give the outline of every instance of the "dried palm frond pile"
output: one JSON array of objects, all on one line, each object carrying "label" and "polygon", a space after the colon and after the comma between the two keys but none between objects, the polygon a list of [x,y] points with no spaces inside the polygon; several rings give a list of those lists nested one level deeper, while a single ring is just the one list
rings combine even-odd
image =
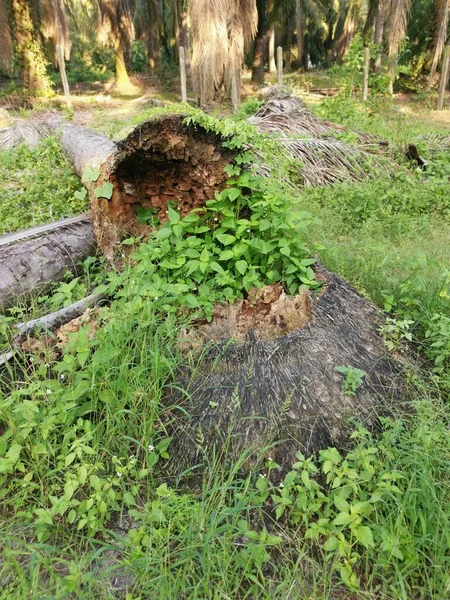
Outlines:
[{"label": "dried palm frond pile", "polygon": [[363,146],[366,151],[377,151],[388,146],[388,142],[374,135],[353,131],[342,125],[318,118],[309,110],[303,100],[288,93],[285,88],[278,86],[273,86],[262,91],[266,98],[264,105],[248,120],[262,131],[269,133],[279,133],[289,135],[300,135],[310,137],[335,137],[347,133],[352,134],[359,145]]},{"label": "dried palm frond pile", "polygon": [[423,134],[417,137],[419,142],[425,142],[429,150],[433,152],[450,151],[450,135],[447,135],[434,132],[430,132],[432,133]]},{"label": "dried palm frond pile", "polygon": [[40,139],[40,133],[34,122],[31,120],[15,118],[11,125],[0,130],[0,150],[5,150],[13,148],[23,143],[32,149],[36,147]]},{"label": "dried palm frond pile", "polygon": [[[375,163],[380,167],[380,162],[373,156],[374,152],[378,153],[381,147],[385,147],[388,143],[368,134],[355,133],[356,145],[337,139],[337,135],[348,132],[346,127],[319,119],[310,111],[301,99],[290,95],[285,89],[275,86],[266,91],[267,102],[248,120],[262,132],[280,135],[280,143],[283,147],[287,156],[299,161],[298,183],[308,186],[320,186],[347,181],[361,181],[367,177]],[[264,162],[264,155],[257,151],[257,156]],[[260,167],[268,174],[268,168],[264,164]]]}]

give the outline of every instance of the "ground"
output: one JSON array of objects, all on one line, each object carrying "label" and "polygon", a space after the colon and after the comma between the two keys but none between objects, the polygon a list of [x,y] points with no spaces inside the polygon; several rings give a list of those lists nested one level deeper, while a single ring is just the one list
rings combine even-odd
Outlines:
[{"label": "ground", "polygon": [[[52,345],[28,346],[25,358],[2,370],[0,462],[2,552],[0,598],[19,600],[30,598],[168,599],[235,598],[338,600],[441,600],[449,596],[450,462],[448,391],[450,384],[450,212],[448,151],[438,152],[421,135],[433,132],[450,136],[450,111],[433,111],[434,95],[396,95],[393,106],[382,98],[365,106],[351,98],[306,92],[308,80],[289,77],[292,87],[319,116],[386,138],[396,150],[392,170],[376,172],[364,182],[298,190],[290,201],[309,224],[296,236],[317,254],[326,267],[342,276],[378,308],[385,321],[381,331],[388,356],[407,355],[414,366],[403,373],[408,389],[403,410],[374,434],[354,423],[354,449],[345,457],[332,448],[308,459],[300,454],[287,477],[280,477],[270,447],[253,457],[255,471],[245,475],[245,456],[230,466],[221,455],[212,455],[203,478],[174,480],[165,474],[165,462],[173,458],[167,430],[184,406],[167,406],[161,401],[174,373],[187,359],[179,355],[180,340],[189,324],[161,305],[160,292],[150,286],[144,248],[128,272],[104,274],[104,265],[89,259],[76,281],[71,277],[44,296],[0,318],[0,338],[5,346],[11,341],[10,325],[75,301],[106,281],[113,302],[85,327],[66,328],[57,352]],[[82,188],[53,140],[46,140],[37,154],[23,150],[0,153],[5,176],[0,189],[7,199],[0,212],[6,230],[52,219],[57,209],[63,217],[81,208],[73,194]],[[153,101],[179,101],[176,78],[164,90],[153,80],[141,79],[142,88],[136,96],[120,97],[106,83],[74,94],[74,120],[118,140],[153,110]],[[429,164],[425,173],[403,160],[406,143],[415,143]],[[365,377],[343,364],[342,385],[357,396]],[[333,87],[328,76],[312,73],[308,88]],[[246,75],[244,100],[250,113],[254,92]],[[230,115],[230,106],[216,105],[214,115]],[[23,203],[19,220],[17,208],[6,210],[17,201]],[[201,427],[195,440],[201,450],[203,441]],[[217,398],[211,397],[208,407],[213,410]]]}]

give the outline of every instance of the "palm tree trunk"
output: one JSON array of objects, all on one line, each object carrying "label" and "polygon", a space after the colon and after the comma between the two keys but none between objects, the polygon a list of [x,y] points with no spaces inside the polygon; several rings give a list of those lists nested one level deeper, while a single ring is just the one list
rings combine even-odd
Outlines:
[{"label": "palm tree trunk", "polygon": [[190,72],[190,43],[189,39],[190,29],[190,22],[187,7],[185,2],[181,14],[181,43],[184,48],[185,52],[185,59],[186,69],[189,74]]},{"label": "palm tree trunk", "polygon": [[441,59],[447,35],[448,25],[449,20],[450,0],[435,0],[435,16],[436,26],[434,30],[432,58],[431,62],[429,78],[429,84],[431,84],[437,69],[437,67]]},{"label": "palm tree trunk", "polygon": [[46,62],[39,38],[35,29],[32,17],[32,8],[28,0],[11,0],[11,4],[14,28],[14,36],[17,56],[24,88],[32,92],[47,92],[51,86],[46,71]]},{"label": "palm tree trunk", "polygon": [[373,39],[375,24],[379,10],[379,6],[380,0],[369,0],[369,7],[366,20],[363,31],[363,37],[364,45],[368,45],[371,41]]},{"label": "palm tree trunk", "polygon": [[296,5],[296,18],[297,40],[297,59],[299,67],[303,64],[303,60],[305,48],[305,17],[303,7],[303,0],[297,0]]},{"label": "palm tree trunk", "polygon": [[350,46],[352,40],[354,36],[357,31],[358,23],[353,10],[350,10],[347,15],[345,20],[344,27],[343,31],[337,43],[336,50],[336,55],[338,63],[342,64]]},{"label": "palm tree trunk", "polygon": [[0,29],[0,73],[11,74],[13,69],[13,45],[9,20],[5,0],[0,0],[0,21],[3,25]]},{"label": "palm tree trunk", "polygon": [[132,86],[126,69],[124,54],[124,52],[121,44],[119,40],[115,44],[115,59],[116,81],[116,85],[123,88]]},{"label": "palm tree trunk", "polygon": [[273,25],[268,32],[268,43],[269,65],[269,73],[273,74],[277,72],[275,57],[275,30]]},{"label": "palm tree trunk", "polygon": [[264,83],[264,54],[265,40],[267,25],[266,10],[267,12],[266,0],[257,0],[258,20],[257,32],[254,47],[254,55],[252,69],[252,82],[261,85]]},{"label": "palm tree trunk", "polygon": [[411,4],[411,0],[392,0],[390,6],[386,21],[389,26],[387,34],[388,66],[388,72],[390,79],[390,91],[393,92],[393,86],[398,59],[398,55],[400,44],[405,38]]},{"label": "palm tree trunk", "polygon": [[383,40],[384,30],[385,17],[386,5],[386,0],[379,0],[377,13],[375,22],[374,35],[374,42],[377,47],[377,55],[375,60],[374,67],[375,73],[380,74],[381,72],[381,64],[382,58],[381,45]]},{"label": "palm tree trunk", "polygon": [[160,60],[160,17],[158,0],[147,0],[147,5],[148,17],[150,21],[150,26],[147,41],[148,61],[149,71],[153,73]]}]

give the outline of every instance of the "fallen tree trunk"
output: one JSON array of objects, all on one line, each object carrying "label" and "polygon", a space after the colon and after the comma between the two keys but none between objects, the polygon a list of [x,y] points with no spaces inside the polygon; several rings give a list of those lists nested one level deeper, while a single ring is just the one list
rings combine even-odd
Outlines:
[{"label": "fallen tree trunk", "polygon": [[92,224],[86,215],[46,225],[40,226],[0,237],[0,314],[12,305],[22,301],[26,301],[32,295],[38,295],[49,283],[61,279],[68,271],[76,272],[78,263],[96,252],[96,243]]},{"label": "fallen tree trunk", "polygon": [[[40,126],[60,135],[62,148],[80,176],[88,165],[101,169],[97,181],[85,183],[89,193],[92,220],[99,247],[109,260],[113,260],[124,237],[144,235],[150,231],[144,215],[152,215],[154,223],[165,220],[169,202],[174,202],[182,216],[201,206],[226,184],[227,177],[223,168],[234,158],[235,153],[223,147],[225,138],[208,131],[198,124],[185,122],[186,115],[171,114],[140,124],[123,140],[115,144],[97,133],[66,121],[54,113],[40,117]],[[298,182],[316,186],[343,181],[360,181],[368,177],[369,165],[374,165],[374,158],[366,150],[380,148],[380,141],[372,136],[359,134],[360,145],[352,145],[326,136],[342,133],[343,127],[316,118],[306,107],[302,101],[273,88],[265,106],[249,120],[263,132],[281,134],[279,141],[283,153],[298,163]],[[264,154],[257,154],[261,162],[260,173],[268,174]]]},{"label": "fallen tree trunk", "polygon": [[12,358],[16,352],[16,348],[20,346],[27,336],[34,333],[39,330],[52,332],[71,321],[81,316],[87,309],[95,306],[105,299],[105,294],[91,294],[83,299],[49,314],[27,322],[17,324],[15,327],[18,333],[14,338],[12,344],[14,348],[7,351],[0,355],[0,367]]},{"label": "fallen tree trunk", "polygon": [[52,133],[60,136],[62,149],[71,161],[80,177],[88,166],[96,168],[101,172],[94,182],[85,182],[90,198],[90,211],[98,244],[103,254],[112,261],[117,253],[120,241],[130,235],[144,235],[152,229],[139,218],[139,211],[152,211],[158,221],[165,221],[169,202],[176,203],[181,214],[185,215],[214,196],[215,191],[223,188],[227,179],[224,168],[235,154],[221,146],[224,139],[197,125],[184,123],[185,115],[170,115],[142,123],[138,126],[123,140],[116,144],[91,130],[67,122],[58,114],[40,116],[40,125]]}]

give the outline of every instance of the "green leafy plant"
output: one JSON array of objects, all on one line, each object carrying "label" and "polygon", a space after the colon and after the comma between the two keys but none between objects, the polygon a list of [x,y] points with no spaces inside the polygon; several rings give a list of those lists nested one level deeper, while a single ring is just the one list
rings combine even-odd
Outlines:
[{"label": "green leafy plant", "polygon": [[[312,267],[315,260],[309,257],[311,252],[298,234],[306,229],[311,220],[307,211],[297,212],[290,210],[286,198],[272,189],[263,178],[246,171],[239,174],[240,169],[229,167],[234,177],[227,182],[229,186],[206,203],[205,209],[198,209],[183,218],[169,205],[167,213],[168,219],[158,231],[153,232],[134,254],[132,270],[135,275],[133,290],[120,291],[120,279],[114,276],[111,281],[112,288],[120,295],[132,293],[159,300],[163,311],[173,311],[180,305],[194,309],[201,309],[209,317],[215,302],[226,301],[231,302],[253,288],[282,281],[289,294],[295,294],[301,289],[319,288]],[[127,270],[122,278],[129,282],[130,274]],[[141,274],[146,271],[145,283]]]},{"label": "green leafy plant", "polygon": [[362,370],[353,367],[345,366],[338,366],[334,369],[338,372],[344,375],[343,386],[345,394],[350,395],[355,395],[360,386],[362,385],[366,372]]}]

